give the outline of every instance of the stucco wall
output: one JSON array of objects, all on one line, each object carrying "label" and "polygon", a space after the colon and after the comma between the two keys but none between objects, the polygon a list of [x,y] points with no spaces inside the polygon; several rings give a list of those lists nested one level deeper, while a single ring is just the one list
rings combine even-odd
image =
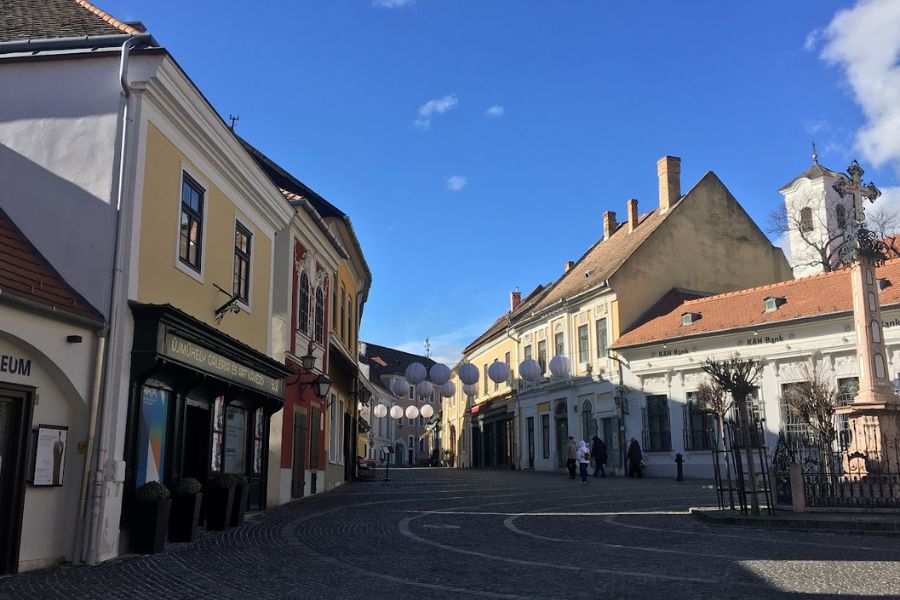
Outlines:
[{"label": "stucco wall", "polygon": [[674,287],[710,292],[721,292],[742,289],[791,279],[792,272],[781,250],[775,248],[714,174],[708,173],[680,203],[656,232],[641,245],[632,257],[611,279],[610,284],[617,294],[619,326],[626,329],[667,292]]},{"label": "stucco wall", "polygon": [[[20,570],[43,567],[63,559],[70,560],[72,556],[80,486],[84,468],[84,455],[78,452],[78,443],[87,441],[88,401],[95,348],[93,333],[83,328],[40,317],[28,312],[0,305],[0,354],[10,355],[31,360],[31,370],[28,376],[6,373],[0,374],[0,382],[34,387],[37,397],[31,424],[68,426],[63,487],[42,487],[26,486],[20,553]],[[78,345],[66,342],[67,335],[81,335],[84,341]]]},{"label": "stucco wall", "polygon": [[[222,331],[263,352],[268,352],[270,285],[272,266],[272,240],[256,225],[257,217],[242,212],[191,160],[188,154],[163,135],[153,123],[147,123],[146,154],[140,227],[138,301],[146,303],[168,303],[215,327],[214,310],[228,300],[228,296],[215,288],[214,283],[229,292],[232,288],[235,219],[252,231],[250,310],[243,310],[238,314],[226,314],[219,327]],[[181,184],[183,170],[187,172],[205,188],[205,211],[201,275],[193,276],[178,266],[177,246],[179,230]]]}]

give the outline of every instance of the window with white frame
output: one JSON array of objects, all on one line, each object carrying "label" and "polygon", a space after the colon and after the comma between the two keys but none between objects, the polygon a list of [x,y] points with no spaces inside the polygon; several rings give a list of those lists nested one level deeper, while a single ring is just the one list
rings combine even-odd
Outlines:
[{"label": "window with white frame", "polygon": [[698,400],[696,392],[687,392],[686,401],[683,407],[683,437],[685,450],[710,450],[714,448],[714,417],[710,412],[703,409]]},{"label": "window with white frame", "polygon": [[203,216],[205,196],[205,190],[193,179],[187,173],[183,173],[182,178],[179,253],[179,260],[199,273],[201,269],[203,225]]},{"label": "window with white frame", "polygon": [[588,325],[580,325],[577,330],[578,338],[578,359],[581,364],[589,361],[589,346]]},{"label": "window with white frame", "polygon": [[649,395],[646,400],[646,407],[643,412],[644,428],[644,450],[650,452],[671,451],[671,438],[668,399],[666,395]]},{"label": "window with white frame", "polygon": [[322,288],[320,287],[316,289],[315,304],[315,330],[314,335],[316,342],[323,343],[324,337],[324,294]]},{"label": "window with white frame", "polygon": [[597,358],[606,358],[608,343],[607,318],[601,318],[596,321],[595,326],[597,353]]}]

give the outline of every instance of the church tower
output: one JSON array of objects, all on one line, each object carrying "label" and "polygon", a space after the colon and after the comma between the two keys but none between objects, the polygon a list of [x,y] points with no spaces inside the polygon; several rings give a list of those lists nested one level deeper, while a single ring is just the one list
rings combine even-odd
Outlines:
[{"label": "church tower", "polygon": [[824,262],[828,262],[834,267],[838,261],[837,250],[842,241],[844,228],[853,208],[848,201],[841,198],[833,188],[833,184],[841,175],[820,165],[814,147],[813,165],[778,191],[784,196],[786,211],[786,223],[791,264],[795,278],[825,272]]}]

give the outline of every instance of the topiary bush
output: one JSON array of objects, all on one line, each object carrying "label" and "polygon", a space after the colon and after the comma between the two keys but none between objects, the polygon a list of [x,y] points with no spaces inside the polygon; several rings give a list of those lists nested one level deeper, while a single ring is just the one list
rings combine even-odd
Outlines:
[{"label": "topiary bush", "polygon": [[225,473],[221,473],[212,477],[209,481],[209,487],[219,489],[226,489],[233,488],[239,485],[237,478],[233,474]]},{"label": "topiary bush", "polygon": [[184,496],[195,495],[202,491],[202,484],[195,478],[186,477],[178,480],[178,481],[173,487],[171,491],[174,496]]},{"label": "topiary bush", "polygon": [[136,489],[134,498],[138,502],[158,502],[166,499],[170,497],[170,491],[165,485],[157,481],[151,481],[142,485]]}]

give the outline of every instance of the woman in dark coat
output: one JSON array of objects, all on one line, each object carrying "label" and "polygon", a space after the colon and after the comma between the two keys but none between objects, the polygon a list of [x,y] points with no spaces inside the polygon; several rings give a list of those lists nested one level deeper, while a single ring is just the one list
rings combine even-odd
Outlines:
[{"label": "woman in dark coat", "polygon": [[628,476],[632,478],[636,475],[638,478],[642,478],[642,465],[643,457],[640,445],[635,438],[632,438],[627,451],[627,457],[629,466],[628,471]]},{"label": "woman in dark coat", "polygon": [[605,466],[608,458],[607,453],[607,448],[604,442],[596,435],[592,438],[591,454],[595,463],[594,477],[598,477],[600,475],[605,478],[606,476]]}]

